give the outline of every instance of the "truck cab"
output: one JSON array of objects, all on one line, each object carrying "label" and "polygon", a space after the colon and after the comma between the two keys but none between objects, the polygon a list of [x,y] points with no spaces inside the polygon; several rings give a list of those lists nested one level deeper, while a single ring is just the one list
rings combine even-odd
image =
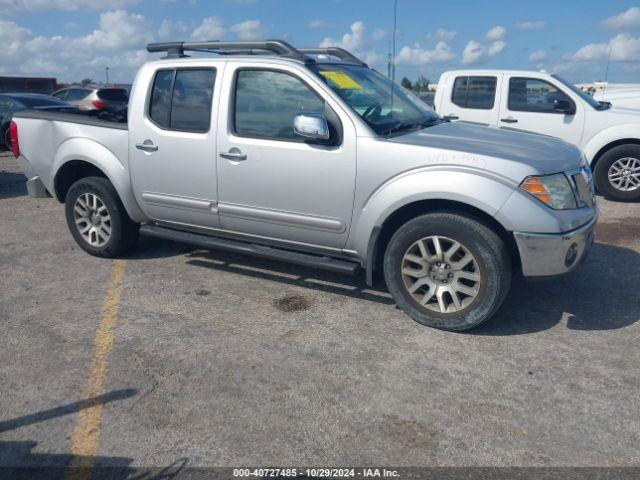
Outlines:
[{"label": "truck cab", "polygon": [[443,73],[438,84],[434,105],[435,110],[443,117],[452,121],[464,121],[509,130],[539,134],[556,137],[580,147],[584,152],[594,171],[596,184],[601,193],[615,200],[640,200],[640,111],[613,107],[610,103],[598,101],[560,76],[543,72],[496,70],[462,70]]}]

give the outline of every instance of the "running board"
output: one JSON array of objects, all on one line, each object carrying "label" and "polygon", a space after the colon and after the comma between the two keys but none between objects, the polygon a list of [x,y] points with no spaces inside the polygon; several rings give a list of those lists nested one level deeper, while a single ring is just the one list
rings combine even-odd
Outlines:
[{"label": "running board", "polygon": [[354,262],[323,256],[303,253],[229,239],[176,230],[153,225],[143,225],[139,228],[141,234],[158,238],[190,244],[209,249],[222,250],[264,258],[346,274],[355,275],[361,266]]}]

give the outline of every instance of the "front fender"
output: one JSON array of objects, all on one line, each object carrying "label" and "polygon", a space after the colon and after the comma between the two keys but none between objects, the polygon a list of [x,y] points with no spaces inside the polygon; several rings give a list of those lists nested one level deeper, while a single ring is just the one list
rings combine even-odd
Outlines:
[{"label": "front fender", "polygon": [[[360,214],[355,219],[346,249],[356,252],[364,263],[371,252],[370,239],[374,231],[378,231],[386,220],[399,209],[414,202],[429,200],[447,200],[465,204],[476,208],[493,217],[512,194],[516,186],[505,179],[496,177],[484,171],[478,171],[469,168],[428,168],[402,174],[388,181],[375,191],[358,210]],[[510,230],[511,225],[502,223],[505,229]]]},{"label": "front fender", "polygon": [[[66,140],[58,147],[51,166],[51,188],[54,189],[56,175],[65,164],[71,161],[84,161],[91,164],[102,171],[115,188],[128,214],[134,221],[139,223],[145,221],[146,217],[137,204],[133,192],[128,171],[115,154],[99,142],[84,137],[76,137]],[[59,198],[58,192],[54,194]]]},{"label": "front fender", "polygon": [[600,150],[604,147],[614,142],[629,139],[640,139],[640,123],[630,123],[628,124],[616,125],[603,130],[591,138],[585,145],[583,149],[586,157],[589,163],[592,164]]}]

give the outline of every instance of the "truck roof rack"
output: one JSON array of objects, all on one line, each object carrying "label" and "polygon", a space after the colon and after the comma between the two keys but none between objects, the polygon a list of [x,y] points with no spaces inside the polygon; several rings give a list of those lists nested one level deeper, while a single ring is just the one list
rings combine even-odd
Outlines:
[{"label": "truck roof rack", "polygon": [[316,61],[307,55],[331,55],[345,62],[366,66],[366,64],[347,51],[338,47],[297,49],[287,42],[280,40],[268,40],[264,41],[215,41],[193,42],[175,42],[153,43],[147,45],[147,51],[152,52],[167,52],[166,58],[176,58],[185,57],[185,51],[210,52],[222,55],[260,55],[271,54],[300,61],[304,63],[312,63]]},{"label": "truck roof rack", "polygon": [[297,50],[303,54],[320,55],[328,55],[336,57],[344,62],[348,63],[352,63],[363,66],[368,66],[355,56],[346,50],[342,48],[338,47],[329,47],[325,48],[302,48]]}]

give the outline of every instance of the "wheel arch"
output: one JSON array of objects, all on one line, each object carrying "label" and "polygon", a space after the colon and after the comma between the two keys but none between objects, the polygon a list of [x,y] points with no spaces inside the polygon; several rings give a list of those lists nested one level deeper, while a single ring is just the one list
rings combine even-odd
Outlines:
[{"label": "wheel arch", "polygon": [[520,269],[520,257],[516,242],[512,233],[508,230],[490,214],[479,208],[460,201],[444,199],[426,199],[412,202],[398,208],[385,218],[382,224],[374,228],[369,241],[365,265],[367,284],[373,285],[376,273],[382,271],[382,263],[387,246],[393,234],[401,225],[414,218],[421,215],[434,212],[442,212],[462,215],[477,221],[493,231],[504,241],[508,249],[514,268]]},{"label": "wheel arch", "polygon": [[625,138],[613,141],[612,141],[605,145],[600,148],[595,154],[592,159],[590,163],[593,170],[596,164],[602,157],[605,154],[612,149],[619,146],[631,144],[638,145],[640,146],[640,138]]},{"label": "wheel arch", "polygon": [[60,202],[64,202],[69,188],[78,179],[88,176],[96,176],[108,179],[118,194],[130,218],[138,223],[146,222],[146,217],[138,205],[135,199],[129,175],[129,171],[115,153],[104,145],[96,141],[85,138],[70,138],[59,146],[51,167],[51,185],[54,195]]}]

